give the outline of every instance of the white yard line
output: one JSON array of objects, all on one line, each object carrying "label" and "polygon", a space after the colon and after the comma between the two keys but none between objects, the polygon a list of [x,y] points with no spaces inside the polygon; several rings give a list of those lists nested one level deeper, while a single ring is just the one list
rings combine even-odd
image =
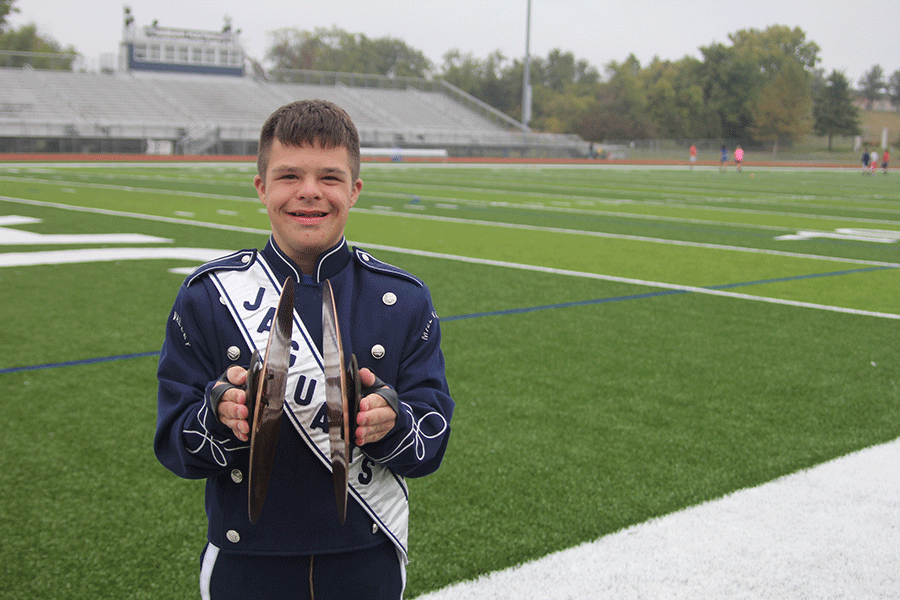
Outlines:
[{"label": "white yard line", "polygon": [[900,267],[900,263],[874,261],[808,254],[756,248],[697,242],[621,234],[519,224],[468,219],[431,215],[391,212],[376,210],[354,208],[353,211],[366,214],[428,220],[461,224],[566,234],[651,243],[750,253],[840,262],[873,266]]},{"label": "white yard line", "polygon": [[622,600],[653,599],[818,599],[893,600],[900,593],[900,439],[872,447],[728,496],[652,520],[541,559],[421,596],[417,600],[569,600],[593,598]]},{"label": "white yard line", "polygon": [[173,247],[139,248],[117,248],[76,249],[52,251],[0,253],[0,267],[13,267],[80,263],[91,262],[115,262],[129,260],[152,260],[163,259],[196,261],[197,266],[217,258],[227,255],[229,251],[216,249]]},{"label": "white yard line", "polygon": [[[517,269],[552,274],[572,276],[644,286],[755,301],[857,315],[900,320],[900,314],[886,313],[781,299],[706,288],[592,273],[502,261],[466,257],[454,255],[371,244],[364,244],[366,250],[381,250],[456,261]],[[843,262],[879,266],[900,267],[900,265],[889,263],[877,263],[869,261],[840,260]],[[814,256],[801,256],[801,258],[823,258]]]},{"label": "white yard line", "polygon": [[[368,250],[380,250],[478,264],[579,277],[718,296],[858,315],[900,320],[900,314],[886,313],[781,299],[706,288],[607,275],[485,259],[373,244],[360,244]],[[636,241],[705,247],[720,250],[747,252],[758,252],[794,258],[820,260],[870,266],[900,267],[898,263],[839,258],[746,248],[628,236],[546,228],[551,231],[628,239]],[[217,229],[267,234],[267,230],[198,222],[188,219],[165,217],[75,206],[0,196],[0,200],[79,211],[198,226]],[[532,229],[530,226],[484,222],[483,225]],[[458,220],[472,225],[472,221]]]}]

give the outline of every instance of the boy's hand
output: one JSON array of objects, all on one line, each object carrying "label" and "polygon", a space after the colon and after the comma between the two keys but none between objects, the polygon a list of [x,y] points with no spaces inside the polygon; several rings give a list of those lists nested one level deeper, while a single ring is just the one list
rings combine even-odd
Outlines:
[{"label": "boy's hand", "polygon": [[[250,426],[247,420],[250,411],[246,405],[246,391],[240,388],[245,385],[247,377],[247,370],[234,364],[225,372],[229,383],[239,387],[226,390],[222,396],[218,405],[217,416],[220,421],[232,430],[237,438],[243,441],[249,441]],[[214,388],[227,383],[219,382]]]},{"label": "boy's hand", "polygon": [[[357,416],[357,424],[355,445],[358,446],[379,441],[393,428],[396,422],[397,415],[394,410],[382,396],[373,393],[361,398],[359,412]],[[373,386],[376,380],[374,373],[366,368],[361,368],[359,372],[363,388]]]}]

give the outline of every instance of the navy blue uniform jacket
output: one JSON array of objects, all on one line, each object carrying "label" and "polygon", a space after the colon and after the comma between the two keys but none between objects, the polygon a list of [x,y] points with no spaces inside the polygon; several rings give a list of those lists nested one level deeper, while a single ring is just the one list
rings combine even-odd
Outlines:
[{"label": "navy blue uniform jacket", "polygon": [[[372,547],[389,539],[357,503],[349,500],[346,524],[339,524],[331,473],[311,452],[287,418],[283,416],[272,480],[259,521],[253,525],[249,523],[247,477],[249,448],[215,417],[208,408],[208,391],[231,364],[247,367],[252,354],[208,273],[218,269],[242,270],[257,260],[257,250],[246,250],[207,264],[188,277],[180,289],[168,321],[159,366],[158,422],[153,446],[160,463],[182,478],[207,479],[205,494],[209,541],[225,552],[257,554],[300,555],[341,552]],[[289,275],[296,280],[295,309],[321,352],[322,340],[321,310],[323,281],[329,278],[334,289],[345,353],[354,352],[361,368],[365,366],[398,392],[402,410],[396,425],[383,440],[362,447],[365,454],[401,477],[425,476],[438,468],[445,452],[454,403],[449,395],[441,349],[439,322],[427,287],[412,275],[377,260],[365,251],[349,248],[345,240],[321,256],[313,277],[303,275],[270,238],[262,254],[281,282]]]}]

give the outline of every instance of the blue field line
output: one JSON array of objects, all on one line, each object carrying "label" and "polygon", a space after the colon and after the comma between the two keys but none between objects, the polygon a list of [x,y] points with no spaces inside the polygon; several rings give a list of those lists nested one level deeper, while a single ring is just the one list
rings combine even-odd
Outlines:
[{"label": "blue field line", "polygon": [[[673,289],[646,293],[548,305],[515,309],[510,309],[445,317],[440,320],[445,322],[491,316],[498,316],[528,313],[552,309],[591,305],[622,301],[643,299],[691,292],[687,290]],[[881,266],[845,270],[823,273],[802,275],[711,286],[702,286],[702,289],[721,290],[756,285],[845,275],[892,269],[896,267]]]},{"label": "blue field line", "polygon": [[0,375],[27,371],[31,371],[74,366],[88,365],[129,359],[159,356],[159,351],[153,352],[135,353],[88,359],[28,366],[4,368],[0,370]]},{"label": "blue field line", "polygon": [[721,290],[739,287],[782,282],[846,275],[893,269],[896,267],[882,266],[870,267],[823,273],[803,275],[746,282],[713,286],[706,286],[705,289],[716,290]]},{"label": "blue field line", "polygon": [[636,300],[668,295],[690,293],[686,290],[663,290],[647,293],[587,300],[540,306],[476,313],[446,317],[442,317],[440,321],[447,322],[484,317],[495,316],[522,314],[547,310],[600,304],[632,300]]},{"label": "blue field line", "polygon": [[[644,293],[538,306],[458,315],[440,318],[444,322],[449,322],[486,317],[522,314],[548,310],[594,305],[633,300],[638,300],[679,294],[692,293],[688,290],[672,289]],[[893,269],[888,265],[863,268],[777,278],[711,286],[703,286],[703,289],[722,290],[749,286],[862,273]],[[155,357],[160,354],[156,352],[136,353],[73,361],[0,369],[0,375],[22,372],[101,363],[138,358]]]}]

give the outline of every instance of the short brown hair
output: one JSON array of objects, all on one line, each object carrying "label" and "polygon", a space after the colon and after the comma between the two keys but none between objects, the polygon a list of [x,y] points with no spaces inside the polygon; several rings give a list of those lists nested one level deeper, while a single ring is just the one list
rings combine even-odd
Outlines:
[{"label": "short brown hair", "polygon": [[347,149],[349,164],[353,181],[359,179],[360,169],[360,145],[358,132],[352,120],[345,110],[330,102],[323,100],[301,100],[283,106],[273,112],[263,125],[259,141],[257,163],[258,175],[265,180],[270,150],[275,139],[286,145],[320,145],[325,148],[334,148],[343,147]]}]

